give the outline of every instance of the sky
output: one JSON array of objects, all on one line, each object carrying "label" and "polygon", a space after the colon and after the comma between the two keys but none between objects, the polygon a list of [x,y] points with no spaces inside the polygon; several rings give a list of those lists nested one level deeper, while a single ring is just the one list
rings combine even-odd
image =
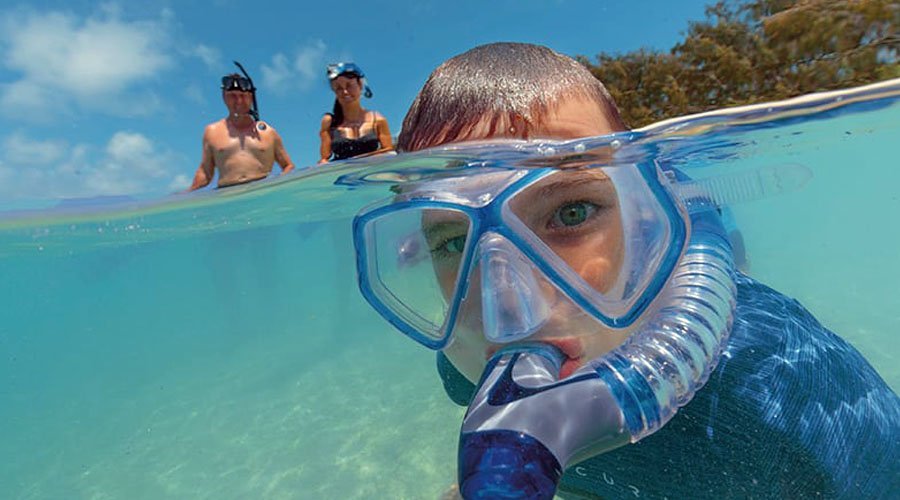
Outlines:
[{"label": "sky", "polygon": [[200,161],[202,133],[205,125],[226,116],[219,88],[221,76],[234,71],[233,59],[242,63],[255,81],[261,118],[278,130],[296,166],[312,166],[318,158],[318,130],[322,114],[330,110],[334,99],[324,75],[329,62],[354,61],[364,70],[375,97],[363,100],[364,107],[382,112],[396,136],[407,108],[431,71],[444,60],[481,44],[498,41],[540,43],[567,55],[594,56],[601,52],[622,53],[644,48],[668,50],[683,37],[690,21],[703,20],[706,0],[510,0],[442,2],[427,0],[305,2],[216,0],[117,2],[34,0],[15,4],[0,6],[0,205],[18,201],[130,195],[144,197],[160,196],[187,188]]}]

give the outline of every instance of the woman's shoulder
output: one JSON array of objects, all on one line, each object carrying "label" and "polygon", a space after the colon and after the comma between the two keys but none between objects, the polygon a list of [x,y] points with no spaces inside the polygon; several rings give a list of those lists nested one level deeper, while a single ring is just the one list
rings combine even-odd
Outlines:
[{"label": "woman's shoulder", "polygon": [[321,125],[323,129],[331,127],[334,117],[332,113],[328,112],[327,112],[325,113],[324,113],[321,121]]},{"label": "woman's shoulder", "polygon": [[386,118],[379,112],[376,110],[370,110],[369,112],[372,117],[373,120],[377,122],[386,122]]}]

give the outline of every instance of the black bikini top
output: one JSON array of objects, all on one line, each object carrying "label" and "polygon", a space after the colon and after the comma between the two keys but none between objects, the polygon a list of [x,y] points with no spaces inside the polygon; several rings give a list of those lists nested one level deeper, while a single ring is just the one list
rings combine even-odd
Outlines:
[{"label": "black bikini top", "polygon": [[373,119],[371,131],[357,138],[349,138],[345,137],[341,130],[336,127],[331,130],[332,140],[331,147],[334,160],[346,159],[363,154],[373,152],[380,148],[380,143],[376,133],[376,115],[373,111],[372,115]]}]

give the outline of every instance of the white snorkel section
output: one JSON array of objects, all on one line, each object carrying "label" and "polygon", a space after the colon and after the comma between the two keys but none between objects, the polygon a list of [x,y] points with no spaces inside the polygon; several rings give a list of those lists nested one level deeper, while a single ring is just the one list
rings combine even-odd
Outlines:
[{"label": "white snorkel section", "polygon": [[[657,300],[652,317],[643,321],[623,345],[589,362],[567,378],[558,380],[563,356],[555,347],[541,343],[512,345],[496,353],[487,366],[463,422],[460,439],[458,481],[464,498],[552,498],[564,468],[578,460],[637,441],[659,429],[702,387],[717,362],[730,330],[736,295],[731,247],[712,202],[694,199],[686,250]],[[526,285],[512,285],[515,291]]]}]

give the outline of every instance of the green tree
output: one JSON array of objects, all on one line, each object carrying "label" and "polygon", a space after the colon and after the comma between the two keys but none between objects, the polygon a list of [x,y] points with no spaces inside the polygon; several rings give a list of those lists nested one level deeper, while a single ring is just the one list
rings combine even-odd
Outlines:
[{"label": "green tree", "polygon": [[578,58],[608,87],[630,126],[639,127],[662,119],[726,107],[783,99],[811,92],[850,87],[900,76],[900,2],[896,0],[746,0],[742,1],[722,1],[706,8],[706,20],[691,23],[683,40],[667,52],[640,50],[620,55],[600,53],[594,62],[583,56]]}]

